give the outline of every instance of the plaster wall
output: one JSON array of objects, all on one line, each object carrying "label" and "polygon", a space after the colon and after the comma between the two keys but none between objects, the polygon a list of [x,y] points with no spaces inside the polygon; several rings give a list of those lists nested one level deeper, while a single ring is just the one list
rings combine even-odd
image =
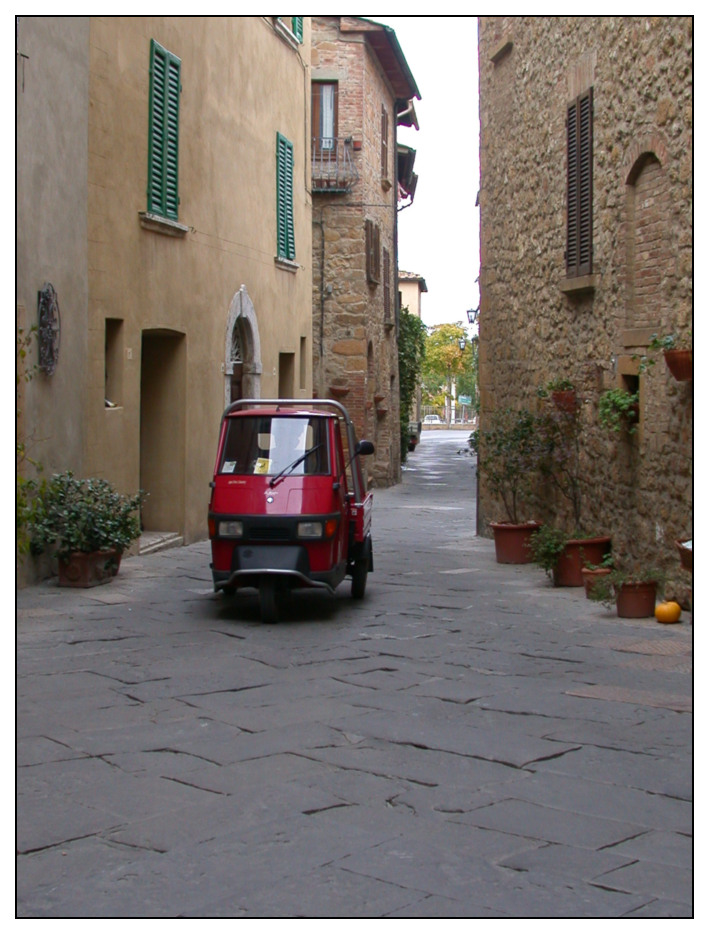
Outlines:
[{"label": "plaster wall", "polygon": [[[16,92],[16,286],[17,326],[26,330],[38,322],[38,292],[49,282],[56,290],[60,314],[59,356],[53,376],[36,371],[31,380],[18,384],[18,440],[24,441],[29,456],[43,465],[45,476],[64,469],[82,470],[84,457],[88,302],[87,195],[89,68],[89,17],[19,17],[17,21]],[[38,359],[35,341],[26,360],[27,373],[32,373]],[[31,465],[27,462],[20,470],[31,473]]]},{"label": "plaster wall", "polygon": [[[152,528],[167,526],[191,542],[206,535],[206,506],[220,417],[225,403],[225,350],[230,306],[243,285],[252,304],[261,358],[254,363],[262,397],[278,396],[281,355],[293,355],[296,396],[312,395],[311,280],[311,205],[308,190],[309,156],[309,19],[305,18],[304,43],[289,42],[271,17],[92,17],[90,41],[91,76],[89,118],[89,310],[85,460],[88,471],[107,476],[121,488],[134,489],[148,481],[152,498],[161,504],[145,514]],[[149,67],[151,38],[182,60],[179,135],[179,231],[149,227],[140,219],[147,206]],[[294,145],[295,264],[276,262],[276,135],[278,131]],[[183,361],[147,398],[142,392],[155,365],[142,356],[146,334],[175,338]],[[116,409],[105,406],[106,319],[123,321],[116,358],[121,364],[122,397]],[[177,446],[158,445],[159,470],[149,469],[141,455],[141,419],[179,426]]]}]

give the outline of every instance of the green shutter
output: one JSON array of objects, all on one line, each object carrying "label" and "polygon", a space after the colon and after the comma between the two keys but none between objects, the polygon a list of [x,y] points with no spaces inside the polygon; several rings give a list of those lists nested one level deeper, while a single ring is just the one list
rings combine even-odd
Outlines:
[{"label": "green shutter", "polygon": [[178,188],[179,99],[181,87],[180,79],[181,63],[179,59],[159,45],[155,40],[151,40],[150,65],[149,163],[148,176],[148,211],[177,220],[179,203]]},{"label": "green shutter", "polygon": [[304,42],[303,41],[303,16],[295,16],[291,17],[292,31],[300,43]]},{"label": "green shutter", "polygon": [[294,226],[293,217],[293,170],[294,166],[293,145],[278,132],[277,137],[277,252],[279,257],[291,260],[295,260]]}]

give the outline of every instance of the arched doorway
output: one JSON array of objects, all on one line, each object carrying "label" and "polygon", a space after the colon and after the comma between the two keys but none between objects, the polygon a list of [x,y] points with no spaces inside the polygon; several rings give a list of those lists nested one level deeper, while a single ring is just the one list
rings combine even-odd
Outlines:
[{"label": "arched doorway", "polygon": [[225,406],[239,398],[259,398],[261,390],[260,381],[262,370],[260,341],[256,311],[245,287],[243,284],[233,297],[229,309],[225,339]]}]

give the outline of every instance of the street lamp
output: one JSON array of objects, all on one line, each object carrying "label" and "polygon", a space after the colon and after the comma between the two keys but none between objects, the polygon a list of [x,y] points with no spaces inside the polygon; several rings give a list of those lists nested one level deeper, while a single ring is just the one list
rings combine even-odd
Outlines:
[{"label": "street lamp", "polygon": [[475,309],[471,309],[467,310],[467,315],[469,324],[473,325],[476,323],[479,313],[479,307]]}]

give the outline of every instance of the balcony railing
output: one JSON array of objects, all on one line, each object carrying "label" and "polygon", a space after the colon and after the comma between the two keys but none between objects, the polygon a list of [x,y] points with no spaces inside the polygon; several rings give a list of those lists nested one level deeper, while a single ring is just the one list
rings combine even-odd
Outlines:
[{"label": "balcony railing", "polygon": [[354,147],[352,138],[316,138],[312,139],[312,188],[314,192],[337,192],[346,193],[350,191],[359,178],[352,156]]}]

